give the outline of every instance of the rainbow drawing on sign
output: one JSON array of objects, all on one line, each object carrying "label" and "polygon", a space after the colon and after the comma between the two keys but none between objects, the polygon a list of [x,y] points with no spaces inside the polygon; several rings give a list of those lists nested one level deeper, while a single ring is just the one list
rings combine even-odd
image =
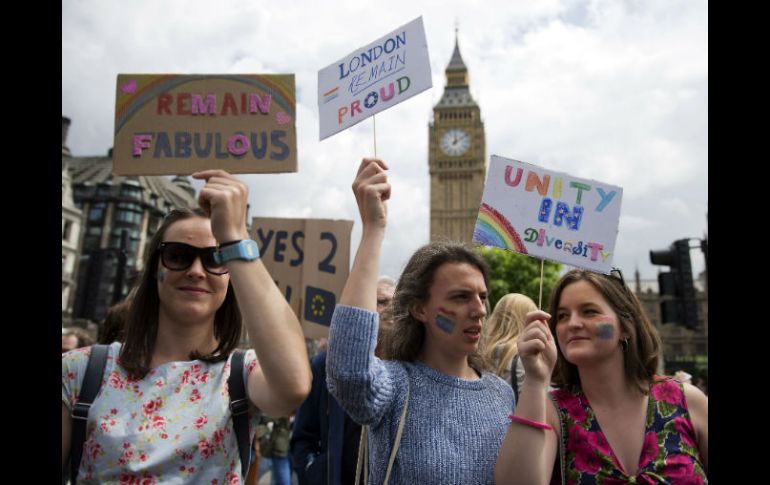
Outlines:
[{"label": "rainbow drawing on sign", "polygon": [[330,90],[323,94],[324,98],[324,103],[326,103],[336,98],[339,94],[338,90],[339,86]]},{"label": "rainbow drawing on sign", "polygon": [[515,251],[524,254],[529,254],[520,237],[509,221],[502,214],[492,207],[482,202],[474,230],[473,239],[475,241],[488,246],[493,246]]}]

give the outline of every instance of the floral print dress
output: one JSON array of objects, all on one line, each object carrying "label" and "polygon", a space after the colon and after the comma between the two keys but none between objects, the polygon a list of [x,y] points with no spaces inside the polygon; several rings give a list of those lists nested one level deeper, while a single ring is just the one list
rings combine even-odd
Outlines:
[{"label": "floral print dress", "polygon": [[578,388],[574,392],[564,389],[550,391],[551,397],[559,409],[564,429],[567,430],[565,471],[567,484],[622,484],[631,483],[648,484],[665,483],[688,484],[707,484],[707,477],[700,459],[682,385],[673,378],[656,377],[655,381],[650,387],[644,442],[636,475],[630,476],[624,473],[599,424],[585,396]]},{"label": "floral print dress", "polygon": [[[165,363],[153,369],[141,380],[131,379],[116,361],[122,344],[115,342],[110,345],[102,386],[90,410],[77,483],[163,484],[192,483],[215,485],[241,483],[241,465],[237,441],[232,424],[227,383],[230,372],[230,358],[213,364],[197,360]],[[78,399],[91,348],[85,347],[62,355],[62,401],[71,410]],[[253,440],[259,415],[257,408],[249,402],[249,435]],[[247,350],[244,361],[244,380],[257,364],[254,350]]]}]

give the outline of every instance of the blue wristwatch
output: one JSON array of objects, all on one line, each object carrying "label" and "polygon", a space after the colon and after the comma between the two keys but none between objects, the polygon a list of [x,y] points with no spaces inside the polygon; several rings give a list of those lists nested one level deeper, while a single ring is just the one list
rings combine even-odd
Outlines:
[{"label": "blue wristwatch", "polygon": [[254,240],[249,239],[239,241],[224,248],[221,248],[212,254],[217,264],[222,264],[228,261],[238,259],[248,261],[252,261],[258,259],[260,255],[259,249],[257,244]]}]

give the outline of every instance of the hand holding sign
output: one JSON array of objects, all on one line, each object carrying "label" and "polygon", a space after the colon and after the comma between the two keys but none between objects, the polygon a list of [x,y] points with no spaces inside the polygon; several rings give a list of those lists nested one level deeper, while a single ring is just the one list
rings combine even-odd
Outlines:
[{"label": "hand holding sign", "polygon": [[207,170],[192,174],[192,178],[205,180],[206,184],[201,190],[198,200],[201,207],[211,218],[212,231],[219,244],[231,241],[249,239],[249,235],[245,222],[248,194],[248,186],[224,170]]},{"label": "hand holding sign", "polygon": [[364,158],[360,166],[356,178],[353,183],[352,187],[355,194],[364,229],[373,228],[385,229],[387,219],[387,208],[384,202],[389,199],[391,192],[391,187],[387,180],[386,172],[388,168],[384,161],[376,159],[368,159]]},{"label": "hand holding sign", "polygon": [[557,354],[555,338],[551,333],[547,322],[551,317],[548,313],[537,310],[526,314],[524,325],[524,330],[518,339],[517,347],[528,380],[535,380],[546,385],[550,383],[552,373],[555,366]]}]

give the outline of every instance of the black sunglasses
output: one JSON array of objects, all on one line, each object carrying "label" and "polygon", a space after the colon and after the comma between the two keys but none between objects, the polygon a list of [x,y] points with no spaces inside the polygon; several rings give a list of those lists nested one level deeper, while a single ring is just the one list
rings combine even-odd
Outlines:
[{"label": "black sunglasses", "polygon": [[191,267],[196,258],[200,257],[201,262],[205,271],[212,274],[219,275],[223,275],[229,272],[223,264],[218,264],[213,256],[218,247],[207,247],[201,248],[178,242],[162,242],[159,247],[160,259],[163,266],[172,271],[184,271]]}]

